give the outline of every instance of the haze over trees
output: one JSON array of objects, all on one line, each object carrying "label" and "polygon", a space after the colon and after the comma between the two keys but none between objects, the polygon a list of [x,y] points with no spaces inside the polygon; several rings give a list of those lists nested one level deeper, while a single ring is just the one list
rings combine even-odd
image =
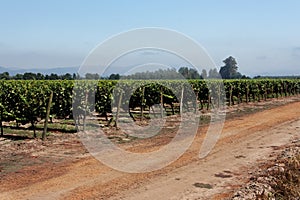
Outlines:
[{"label": "haze over trees", "polygon": [[238,68],[236,58],[230,56],[223,61],[225,65],[221,67],[219,71],[215,68],[207,70],[203,69],[200,75],[197,69],[185,66],[181,67],[177,70],[174,68],[163,69],[159,69],[155,71],[151,71],[137,72],[133,74],[127,75],[121,75],[117,73],[114,73],[106,77],[102,77],[96,73],[87,73],[82,77],[77,74],[73,73],[73,74],[68,73],[60,75],[53,73],[45,75],[41,73],[37,73],[27,72],[23,74],[17,74],[12,76],[7,72],[0,73],[0,80],[54,80],[69,80],[84,79],[91,80],[106,79],[110,80],[129,79],[139,80],[160,79],[210,79],[214,78],[233,79],[247,78],[247,77],[238,72]]},{"label": "haze over trees", "polygon": [[215,68],[211,69],[210,69],[208,74],[208,78],[220,78],[220,75],[217,69]]}]

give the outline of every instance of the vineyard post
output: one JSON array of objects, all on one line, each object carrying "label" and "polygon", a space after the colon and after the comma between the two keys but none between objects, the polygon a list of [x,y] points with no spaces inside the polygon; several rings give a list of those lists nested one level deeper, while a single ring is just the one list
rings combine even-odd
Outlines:
[{"label": "vineyard post", "polygon": [[266,101],[268,97],[268,93],[266,88],[264,96],[264,100]]},{"label": "vineyard post", "polygon": [[182,117],[183,111],[183,104],[184,90],[184,84],[181,91],[180,107],[180,114]]},{"label": "vineyard post", "polygon": [[150,107],[153,113],[153,115],[156,119],[156,113],[153,107],[154,106],[149,106],[149,117],[150,115]]},{"label": "vineyard post", "polygon": [[211,109],[210,108],[211,96],[211,91],[209,89],[208,93],[208,97],[207,110]]},{"label": "vineyard post", "polygon": [[248,105],[249,99],[249,85],[246,84],[246,102]]},{"label": "vineyard post", "polygon": [[265,84],[264,89],[264,99],[266,102],[268,94],[267,90],[268,90],[267,84]]},{"label": "vineyard post", "polygon": [[3,136],[4,135],[3,130],[3,126],[2,122],[3,118],[3,109],[1,106],[1,116],[0,117],[1,117],[0,121],[1,131],[1,136]]},{"label": "vineyard post", "polygon": [[217,107],[220,108],[220,102],[221,96],[220,98],[221,94],[221,85],[220,84],[222,83],[218,83],[218,98]]},{"label": "vineyard post", "polygon": [[199,92],[197,89],[195,92],[195,113],[197,113],[198,107],[198,96]]},{"label": "vineyard post", "polygon": [[229,97],[229,106],[232,106],[233,105],[232,100],[232,86],[230,83]]},{"label": "vineyard post", "polygon": [[237,104],[240,104],[241,102],[241,97],[242,99],[241,95],[241,91],[240,84],[238,84],[237,91],[238,89],[237,98]]},{"label": "vineyard post", "polygon": [[175,115],[174,105],[173,102],[171,103],[172,115]]},{"label": "vineyard post", "polygon": [[163,118],[163,103],[164,105],[163,98],[163,89],[161,86],[161,96],[160,100],[161,104],[160,108],[161,114],[161,118]]},{"label": "vineyard post", "polygon": [[83,131],[85,131],[86,125],[86,118],[88,106],[88,95],[89,91],[86,91],[85,96],[85,106],[84,110],[83,123]]},{"label": "vineyard post", "polygon": [[122,91],[120,91],[118,105],[117,106],[117,110],[115,123],[115,127],[118,128],[119,115],[120,111],[121,104],[122,100]]},{"label": "vineyard post", "polygon": [[283,97],[284,93],[284,82],[282,82],[281,87],[281,97]]},{"label": "vineyard post", "polygon": [[261,85],[259,85],[258,88],[258,93],[257,91],[258,95],[257,93],[258,98],[258,102],[260,102],[261,94]]},{"label": "vineyard post", "polygon": [[284,94],[286,98],[287,96],[287,88],[285,82],[284,83]]},{"label": "vineyard post", "polygon": [[143,110],[144,112],[144,99],[145,87],[142,87],[142,93],[141,106],[141,121],[143,121],[144,114]]},{"label": "vineyard post", "polygon": [[36,130],[36,126],[34,121],[32,118],[31,123],[31,127],[32,125],[34,136],[33,134],[34,138],[37,138]]},{"label": "vineyard post", "polygon": [[290,93],[289,85],[290,84],[286,83],[286,95],[288,96],[292,95]]},{"label": "vineyard post", "polygon": [[42,135],[42,140],[45,140],[46,135],[47,131],[48,123],[50,112],[52,101],[53,95],[53,91],[51,91],[48,104],[46,112],[46,115],[44,125],[44,129]]}]

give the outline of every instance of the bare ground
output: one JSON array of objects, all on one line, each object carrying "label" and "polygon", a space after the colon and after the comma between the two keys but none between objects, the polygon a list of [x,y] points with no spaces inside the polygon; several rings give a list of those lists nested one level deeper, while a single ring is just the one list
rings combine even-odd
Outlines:
[{"label": "bare ground", "polygon": [[[279,151],[280,147],[298,139],[300,135],[300,101],[285,103],[269,109],[244,115],[237,115],[226,120],[221,137],[214,149],[205,159],[198,159],[198,153],[207,129],[204,125],[199,127],[197,136],[188,151],[176,161],[170,165],[160,170],[148,173],[133,174],[116,171],[104,165],[89,155],[74,135],[62,135],[44,142],[37,140],[23,140],[10,142],[9,138],[1,141],[0,190],[0,199],[140,199],[223,199],[227,197],[238,187],[246,182],[250,171],[257,167],[259,163],[271,159],[272,155]],[[136,152],[154,149],[159,145],[165,145],[174,133],[167,132],[148,140],[139,141],[124,145],[124,147]],[[252,109],[251,105],[245,107],[242,109]]]}]

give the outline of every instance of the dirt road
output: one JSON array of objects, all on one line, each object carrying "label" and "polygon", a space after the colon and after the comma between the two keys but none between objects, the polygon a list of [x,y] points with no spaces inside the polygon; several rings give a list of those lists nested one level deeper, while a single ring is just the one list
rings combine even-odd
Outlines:
[{"label": "dirt road", "polygon": [[[248,174],[248,170],[254,168],[260,160],[268,160],[271,154],[278,151],[278,147],[300,138],[300,102],[295,102],[274,108],[232,119],[226,121],[221,137],[212,152],[205,159],[198,159],[199,148],[202,143],[205,131],[207,127],[199,127],[198,134],[188,151],[176,161],[170,165],[160,170],[148,173],[136,174],[125,173],[113,170],[102,164],[90,156],[70,161],[60,165],[49,164],[45,167],[33,169],[32,177],[13,178],[18,176],[12,175],[0,183],[0,199],[129,199],[133,200],[150,199],[221,199],[225,196],[220,194],[230,191],[244,181]],[[163,144],[166,136],[159,136],[155,142]],[[147,148],[155,148],[149,144]],[[134,150],[138,151],[139,147]]]}]

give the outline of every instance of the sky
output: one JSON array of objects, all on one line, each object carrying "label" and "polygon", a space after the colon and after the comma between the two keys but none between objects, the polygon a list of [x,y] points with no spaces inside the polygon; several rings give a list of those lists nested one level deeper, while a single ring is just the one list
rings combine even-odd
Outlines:
[{"label": "sky", "polygon": [[211,57],[218,69],[223,65],[223,60],[229,56],[236,58],[240,72],[249,76],[262,75],[300,75],[300,28],[299,24],[300,18],[300,0],[288,0],[284,1],[278,0],[205,0],[188,0],[184,1],[168,0],[153,0],[149,1],[135,0],[91,0],[87,1],[79,0],[25,0],[0,0],[0,66],[15,68],[43,68],[80,66],[84,60],[95,47],[112,36],[133,29],[147,27],[155,27],[169,29],[182,33],[199,43]]}]

